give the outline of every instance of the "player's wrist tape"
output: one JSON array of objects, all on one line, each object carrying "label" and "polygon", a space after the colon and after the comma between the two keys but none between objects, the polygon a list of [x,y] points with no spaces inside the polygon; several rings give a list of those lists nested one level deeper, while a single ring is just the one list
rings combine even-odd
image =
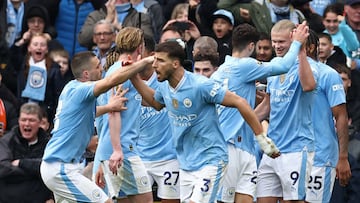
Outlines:
[{"label": "player's wrist tape", "polygon": [[255,136],[258,143],[259,143],[260,147],[263,151],[263,152],[269,156],[273,155],[274,154],[279,153],[279,149],[276,146],[272,140],[263,133],[260,134]]}]

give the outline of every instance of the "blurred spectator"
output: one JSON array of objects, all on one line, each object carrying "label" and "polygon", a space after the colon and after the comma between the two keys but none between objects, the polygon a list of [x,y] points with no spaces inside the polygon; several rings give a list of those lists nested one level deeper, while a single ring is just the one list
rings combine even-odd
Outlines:
[{"label": "blurred spectator", "polygon": [[165,42],[166,41],[179,39],[184,40],[183,37],[183,32],[178,28],[172,25],[170,25],[163,29],[160,39],[159,43]]},{"label": "blurred spectator", "polygon": [[341,64],[346,65],[346,56],[343,52],[338,46],[334,46],[332,43],[332,39],[330,35],[326,33],[320,33],[318,34],[319,40],[319,52],[318,57],[320,62],[325,63],[330,66],[333,67],[334,64]]},{"label": "blurred spectator", "polygon": [[[189,21],[177,21],[177,19],[172,19],[167,22],[163,29],[160,39],[160,43],[167,41],[176,41],[177,39],[181,39],[177,41],[184,47],[188,61],[186,62],[191,62],[192,60],[193,54],[192,54],[194,42],[200,35],[199,31],[194,23],[188,20]],[[188,71],[192,71],[192,67],[190,67],[190,63],[184,66]]]},{"label": "blurred spectator", "polygon": [[305,20],[305,16],[300,11],[296,9],[290,4],[290,0],[271,0],[266,2],[266,4],[269,10],[271,18],[272,23],[274,24],[279,21],[285,19],[292,21],[295,25],[300,23]]},{"label": "blurred spectator", "polygon": [[260,61],[265,62],[269,62],[275,55],[275,53],[272,47],[272,43],[271,40],[270,35],[269,35],[265,33],[260,33],[259,39],[256,43],[255,52],[255,58]]},{"label": "blurred spectator", "polygon": [[193,22],[195,23],[195,24],[198,28],[202,36],[207,35],[205,36],[210,36],[212,33],[212,19],[208,17],[210,16],[217,10],[218,10],[217,6],[217,2],[212,0],[190,0],[189,3],[188,19]]},{"label": "blurred spectator", "polygon": [[348,90],[351,86],[351,70],[343,64],[335,64],[331,67],[338,72],[342,79],[343,83],[344,90],[347,95],[348,91]]},{"label": "blurred spectator", "polygon": [[[55,23],[59,13],[59,7],[61,0],[26,0],[25,8],[29,6],[36,5],[41,5],[45,7],[48,11],[49,15],[50,23],[51,26],[55,26]],[[97,10],[101,8],[108,0],[86,0],[84,1],[90,2],[95,10]],[[70,0],[73,1],[75,0]]]},{"label": "blurred spectator", "polygon": [[48,116],[45,110],[43,109],[41,109],[41,112],[42,118],[40,122],[40,128],[42,128],[50,137],[50,133],[52,129],[52,125],[50,123],[48,119]]},{"label": "blurred spectator", "polygon": [[359,15],[360,11],[360,1],[358,0],[345,0],[345,2],[344,11],[346,16],[346,20],[347,24],[351,27],[356,34],[358,39],[360,40],[360,19]]},{"label": "blurred spectator", "polygon": [[21,35],[23,18],[25,10],[24,8],[24,4],[23,0],[3,0],[0,4],[0,30],[2,30],[2,32],[0,36],[1,38],[6,39],[7,45],[9,47],[11,47],[15,41],[15,39],[17,39],[22,36]]},{"label": "blurred spectator", "polygon": [[[357,37],[358,41],[360,41],[360,1],[358,0],[346,0],[344,8],[345,16],[346,23],[350,26],[355,33]],[[360,46],[357,51],[352,52],[352,58],[355,62],[351,63],[351,68],[355,68],[360,69]],[[349,63],[348,66],[350,66]]]},{"label": "blurred spectator", "polygon": [[352,58],[352,52],[357,50],[359,47],[359,42],[357,38],[355,33],[352,30],[349,25],[347,25],[342,14],[338,13],[338,5],[334,4],[333,4],[326,6],[323,16],[323,23],[325,27],[326,30],[323,32],[330,34],[330,35],[332,39],[332,44],[336,46],[339,46],[347,57]]},{"label": "blurred spectator", "polygon": [[171,14],[171,19],[175,19],[181,21],[186,21],[188,20],[188,16],[189,4],[187,3],[179,3],[181,4],[177,4],[174,8]]},{"label": "blurred spectator", "polygon": [[242,1],[236,0],[220,0],[217,5],[219,9],[226,9],[232,12],[234,16],[235,21],[235,25],[238,25],[242,23],[248,23],[255,26],[258,32],[264,32],[269,34],[273,24],[271,18],[269,10],[267,6],[269,0],[240,0]]},{"label": "blurred spectator", "polygon": [[171,15],[173,10],[176,5],[180,3],[184,3],[188,1],[186,0],[157,0],[161,6],[162,8],[163,13],[165,20],[165,22],[171,19]]},{"label": "blurred spectator", "polygon": [[48,56],[48,52],[47,39],[46,35],[42,33],[43,34],[35,34],[31,37],[30,42],[28,46],[28,53],[25,58],[18,70],[18,94],[17,96],[21,103],[32,102],[36,102],[43,108],[47,111],[49,117],[49,121],[52,121],[54,117],[58,97],[56,89],[57,84],[54,76],[60,73],[59,68],[57,64],[52,62],[51,58]]},{"label": "blurred spectator", "polygon": [[310,6],[313,11],[319,15],[321,15],[322,16],[324,11],[327,5],[335,3],[339,0],[311,0],[310,2]]},{"label": "blurred spectator", "polygon": [[18,102],[16,98],[4,84],[2,84],[2,76],[0,73],[0,137],[2,137],[5,133],[9,131],[16,125],[17,125],[18,113]]},{"label": "blurred spectator", "polygon": [[15,127],[7,134],[0,138],[0,186],[1,190],[0,195],[0,202],[45,202],[53,199],[51,191],[45,186],[40,176],[40,165],[44,150],[49,138],[45,131],[40,128],[40,122],[42,118],[40,107],[36,104],[32,103],[27,103],[22,106],[20,110],[19,122],[19,126]]},{"label": "blurred spectator", "polygon": [[[322,12],[319,16],[319,14],[314,12],[310,6],[310,2],[314,0],[290,0],[291,4],[293,5],[295,9],[299,10],[304,16],[309,26],[309,28],[313,30],[317,33],[323,32],[325,28],[323,24],[322,23]],[[327,0],[323,0],[325,1]]]},{"label": "blurred spectator", "polygon": [[202,53],[207,52],[217,53],[217,55],[219,55],[217,51],[218,49],[218,45],[215,39],[211,37],[207,36],[200,36],[195,42],[193,48],[193,56],[194,56],[198,53],[196,52],[202,51]]},{"label": "blurred spectator", "polygon": [[192,54],[193,47],[195,40],[199,38],[201,36],[200,32],[195,23],[188,19],[188,15],[189,5],[188,3],[183,3],[176,5],[173,11],[171,16],[171,20],[167,21],[168,22],[164,25],[163,30],[167,28],[169,26],[173,26],[177,28],[180,32],[182,36],[183,41],[186,43],[186,49],[187,59],[192,60],[193,55]]},{"label": "blurred spectator", "polygon": [[165,22],[165,19],[160,4],[155,0],[130,0],[133,7],[139,12],[147,14],[150,17],[155,41],[159,42],[161,31],[163,26]]},{"label": "blurred spectator", "polygon": [[[94,2],[97,0],[90,0],[92,1],[84,0],[60,0],[58,7],[58,11],[55,23],[56,31],[57,29],[57,38],[59,41],[69,53],[70,59],[76,53],[87,50],[87,46],[81,46],[77,40],[77,36],[81,29],[84,24],[88,14],[94,11],[94,7],[92,2]],[[92,29],[91,28],[90,37],[92,33]]]},{"label": "blurred spectator", "polygon": [[55,40],[53,40],[56,36],[57,34],[53,27],[51,27],[49,20],[48,12],[47,12],[46,8],[40,5],[34,5],[26,8],[23,20],[22,30],[22,34],[21,38],[16,40],[15,46],[20,47],[23,45],[27,46],[32,35],[36,33],[45,33],[47,37],[50,42],[49,47],[54,48],[63,47],[60,43]]},{"label": "blurred spectator", "polygon": [[[21,39],[17,40],[14,45],[10,48],[10,52],[9,56],[10,58],[10,62],[14,67],[16,72],[15,73],[16,75],[20,74],[18,72],[23,65],[22,63],[25,61],[26,54],[28,53],[28,47],[30,40],[33,35],[42,34],[46,37],[47,41],[47,50],[55,49],[58,48],[62,48],[62,45],[56,40],[51,37],[49,33],[46,33],[46,30],[49,26],[48,20],[48,16],[47,12],[45,8],[39,5],[35,5],[28,8],[25,13],[23,25],[23,33]],[[22,93],[17,90],[21,87],[16,87],[17,89],[15,93],[18,95]]]},{"label": "blurred spectator", "polygon": [[225,60],[225,56],[227,55],[231,55],[232,51],[232,47],[231,43],[232,37],[232,32],[234,24],[234,18],[231,12],[227,11],[223,9],[220,9],[213,13],[212,18],[213,20],[212,29],[214,37],[218,44],[219,62],[219,64],[222,64]]},{"label": "blurred spectator", "polygon": [[146,14],[137,12],[132,6],[129,0],[109,0],[104,7],[98,10],[93,11],[87,16],[86,20],[79,33],[78,38],[79,42],[81,45],[91,50],[94,45],[92,40],[92,36],[95,23],[102,19],[104,19],[112,23],[115,28],[119,30],[123,27],[136,27],[142,29],[144,32],[146,34],[153,37],[154,35],[151,24],[151,18]]},{"label": "blurred spectator", "polygon": [[[70,81],[74,79],[73,73],[72,72],[69,66],[70,57],[68,52],[64,49],[60,49],[56,50],[52,50],[50,53],[49,51],[49,56],[56,65],[52,65],[54,66],[52,67],[60,70],[50,71],[49,77],[52,81],[53,87],[53,91],[52,89],[55,98],[56,98],[54,102],[55,102],[54,107],[57,107],[58,101],[58,99],[65,85]],[[52,118],[51,114],[50,117],[48,114],[48,118],[52,119]],[[52,120],[49,120],[50,124],[52,124]],[[50,112],[46,112],[47,114]]]},{"label": "blurred spectator", "polygon": [[[16,95],[17,89],[16,75],[16,71],[11,59],[10,55],[11,55],[5,39],[0,37],[0,69],[0,73],[3,77],[2,80],[2,84],[5,84],[14,95]],[[0,36],[1,36],[2,31],[0,28]]]},{"label": "blurred spectator", "polygon": [[114,26],[109,22],[103,19],[97,22],[94,27],[93,36],[93,42],[94,42],[96,46],[93,51],[101,62],[102,67],[104,67],[106,60],[107,55],[110,49],[115,46],[115,39],[116,35]]}]

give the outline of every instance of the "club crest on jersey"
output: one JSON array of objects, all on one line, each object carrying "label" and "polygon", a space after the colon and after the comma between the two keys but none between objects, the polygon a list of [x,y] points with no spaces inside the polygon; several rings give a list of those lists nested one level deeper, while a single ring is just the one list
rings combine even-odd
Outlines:
[{"label": "club crest on jersey", "polygon": [[177,109],[179,105],[177,100],[176,99],[172,99],[172,104],[175,109]]},{"label": "club crest on jersey", "polygon": [[285,80],[286,75],[284,74],[283,74],[279,76],[280,78],[280,83],[283,83]]},{"label": "club crest on jersey", "polygon": [[183,102],[184,106],[188,108],[190,108],[192,106],[192,102],[189,98],[185,98]]},{"label": "club crest on jersey", "polygon": [[142,100],[142,97],[139,93],[135,95],[135,100],[140,101]]}]

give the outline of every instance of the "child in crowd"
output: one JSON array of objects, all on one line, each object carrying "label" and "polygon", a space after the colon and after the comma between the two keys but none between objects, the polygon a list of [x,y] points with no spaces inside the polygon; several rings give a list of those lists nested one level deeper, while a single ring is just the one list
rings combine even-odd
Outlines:
[{"label": "child in crowd", "polygon": [[63,88],[70,80],[74,79],[74,77],[69,66],[70,57],[68,52],[64,49],[57,49],[59,50],[54,50],[50,52],[49,56],[53,61],[54,62],[59,65],[59,69],[53,77],[55,81],[55,86],[57,98],[59,96]]},{"label": "child in crowd", "polygon": [[53,76],[58,74],[59,70],[48,55],[48,40],[47,36],[43,33],[37,33],[32,35],[30,39],[29,44],[27,48],[28,51],[25,57],[25,59],[18,73],[17,81],[18,83],[18,97],[21,103],[31,102],[35,102],[39,104],[42,108],[47,110],[48,115],[48,120],[52,121],[55,111],[57,100],[56,92],[55,87],[56,82],[53,77]]},{"label": "child in crowd", "polygon": [[345,22],[345,17],[341,15],[338,10],[340,10],[339,9],[336,4],[329,4],[325,9],[323,16],[323,23],[325,27],[326,30],[323,32],[330,34],[332,40],[332,44],[341,48],[342,50],[348,58],[352,58],[352,52],[355,51],[359,48],[359,42],[357,39],[356,35],[352,30],[350,26]]},{"label": "child in crowd", "polygon": [[226,55],[231,55],[232,51],[231,40],[232,36],[232,32],[234,24],[234,18],[231,12],[221,9],[213,13],[213,20],[212,29],[214,34],[214,38],[217,42],[218,44],[219,60],[219,64],[223,63]]}]

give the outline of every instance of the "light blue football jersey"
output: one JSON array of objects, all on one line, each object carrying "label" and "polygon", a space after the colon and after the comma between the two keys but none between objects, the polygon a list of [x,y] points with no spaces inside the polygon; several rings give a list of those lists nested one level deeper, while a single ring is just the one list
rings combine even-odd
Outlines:
[{"label": "light blue football jersey", "polygon": [[[121,112],[121,128],[120,137],[122,149],[125,158],[137,155],[136,144],[137,140],[139,136],[140,124],[139,115],[140,117],[140,107],[142,98],[130,81],[129,79],[122,84],[122,89],[129,89],[125,96],[128,100],[126,103],[127,110]],[[113,151],[111,143],[110,134],[109,124],[108,119],[108,114],[103,114],[103,126],[101,132],[105,135],[101,135],[100,138],[97,149],[98,157],[100,161],[109,159]],[[121,62],[115,62],[108,70],[105,76],[106,77],[110,75],[122,67]],[[108,103],[111,95],[115,90],[115,87],[107,92],[103,99],[103,105]]]},{"label": "light blue football jersey", "polygon": [[[137,148],[140,156],[143,161],[160,161],[167,160],[176,159],[176,153],[169,121],[166,108],[161,109],[163,110],[157,111],[151,107],[141,106],[140,127],[140,135],[137,144]],[[144,82],[153,89],[157,89],[159,83],[156,77],[156,73],[154,72],[150,79]]]},{"label": "light blue football jersey", "polygon": [[53,135],[47,145],[44,153],[43,160],[49,162],[57,162],[59,161],[67,163],[79,163],[89,143],[90,139],[94,133],[94,121],[96,113],[96,98],[94,95],[94,82],[80,82],[76,80],[71,80],[64,88],[59,98],[59,100],[54,121],[54,128],[52,131]]},{"label": "light blue football jersey", "polygon": [[178,161],[181,169],[191,171],[198,170],[204,166],[209,165],[217,165],[221,162],[227,163],[228,159],[226,142],[220,128],[215,104],[219,104],[223,101],[226,91],[219,83],[200,75],[196,75],[192,73],[185,71],[184,75],[176,88],[170,87],[167,80],[159,84],[159,88],[156,90],[154,98],[159,102],[165,105],[168,110],[168,114],[173,134]]},{"label": "light blue football jersey", "polygon": [[[282,153],[297,152],[307,149],[309,151],[314,151],[314,131],[312,123],[312,115],[313,101],[316,90],[305,92],[302,89],[298,72],[299,65],[298,63],[292,67],[286,75],[274,76],[268,78],[267,92],[270,93],[270,103],[271,111],[270,111],[268,135],[274,142]],[[317,63],[309,61],[316,82],[318,78],[318,74],[316,69]]]},{"label": "light blue football jersey", "polygon": [[[103,132],[104,126],[104,119],[107,123],[108,116],[106,112],[105,114],[99,116],[95,118],[95,126],[97,131],[98,139],[98,145],[94,158],[93,167],[93,174],[95,174],[98,170],[99,165],[100,167],[100,161],[105,159],[103,158],[108,156],[103,154],[106,154],[102,152],[103,150],[103,144],[102,144],[105,137],[109,137],[111,135],[107,135]],[[97,106],[101,106],[106,105],[106,94],[104,93],[100,95],[99,95],[97,99]],[[100,148],[99,146],[100,144],[101,146]],[[105,120],[104,118],[105,116]]]},{"label": "light blue football jersey", "polygon": [[319,77],[318,84],[318,90],[315,97],[314,101],[313,116],[313,121],[315,133],[315,149],[314,166],[327,166],[336,167],[338,160],[339,155],[338,140],[334,124],[333,114],[332,113],[331,108],[336,106],[342,104],[346,103],[346,98],[341,77],[335,70],[323,63],[319,63],[318,68]]},{"label": "light blue football jersey", "polygon": [[[297,41],[294,41],[291,46],[287,54],[283,57],[276,57],[270,62],[261,62],[249,57],[243,58],[238,58],[230,56],[226,56],[225,61],[211,77],[218,82],[223,84],[225,88],[233,92],[247,100],[251,107],[255,108],[256,90],[255,81],[261,79],[287,72],[295,63],[301,43]],[[238,110],[235,108],[226,107],[218,105],[219,120],[221,128],[226,140],[235,144],[235,146],[253,154],[255,153],[254,133],[250,127],[245,121]]]}]

